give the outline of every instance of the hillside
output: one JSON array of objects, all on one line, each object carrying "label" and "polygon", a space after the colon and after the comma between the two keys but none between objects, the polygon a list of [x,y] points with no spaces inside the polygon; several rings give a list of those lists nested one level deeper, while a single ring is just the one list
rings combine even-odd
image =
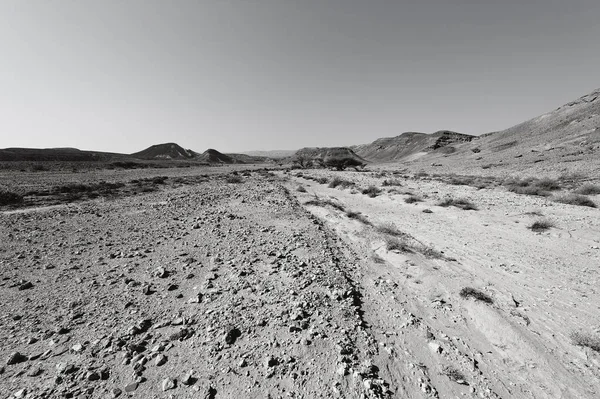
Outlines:
[{"label": "hillside", "polygon": [[325,147],[321,148],[316,147],[312,148],[303,148],[297,151],[294,156],[290,158],[290,161],[305,165],[310,163],[325,164],[335,159],[345,159],[350,160],[357,164],[365,164],[367,161],[355,153],[351,148],[345,147]]},{"label": "hillside", "polygon": [[474,140],[475,136],[468,135],[449,131],[439,131],[432,134],[428,134],[416,132],[407,132],[395,137],[383,138],[378,139],[369,144],[359,145],[351,147],[359,156],[374,162],[387,162],[413,159],[434,151],[445,153],[450,153],[455,151],[454,145]]},{"label": "hillside", "polygon": [[600,89],[598,89],[545,114],[501,131],[485,134],[467,143],[455,145],[455,151],[450,154],[441,154],[431,153],[412,163],[416,167],[427,169],[432,164],[452,169],[455,173],[474,173],[482,170],[486,174],[498,174],[515,173],[535,175],[543,173],[552,175],[566,173],[597,174],[600,166]]},{"label": "hillside", "polygon": [[187,150],[175,143],[166,143],[162,144],[153,145],[146,149],[130,155],[136,158],[148,160],[156,160],[165,159],[169,160],[178,159],[190,159],[195,158],[197,154],[191,150]]}]

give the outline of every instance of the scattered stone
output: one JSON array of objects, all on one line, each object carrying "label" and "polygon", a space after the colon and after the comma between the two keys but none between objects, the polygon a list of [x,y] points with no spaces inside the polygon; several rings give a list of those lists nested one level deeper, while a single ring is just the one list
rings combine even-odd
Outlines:
[{"label": "scattered stone", "polygon": [[113,388],[112,391],[112,397],[115,398],[116,398],[122,394],[122,390],[119,388]]},{"label": "scattered stone", "polygon": [[15,392],[13,395],[16,398],[22,398],[26,396],[27,390],[24,388]]},{"label": "scattered stone", "polygon": [[128,393],[133,392],[137,389],[138,385],[138,384],[136,381],[125,386],[124,390]]},{"label": "scattered stone", "polygon": [[164,365],[167,361],[168,360],[166,356],[162,354],[159,354],[155,359],[155,364],[156,366],[160,366]]},{"label": "scattered stone", "polygon": [[21,290],[19,291],[30,289],[34,287],[34,286],[31,282],[27,281],[22,283],[18,286],[18,290]]},{"label": "scattered stone", "polygon": [[193,377],[193,373],[194,372],[190,371],[183,376],[181,380],[182,384],[187,385],[192,385],[195,381],[195,379]]},{"label": "scattered stone", "polygon": [[12,365],[23,362],[27,360],[27,357],[23,355],[18,352],[14,352],[9,355],[9,356],[6,361],[7,365]]},{"label": "scattered stone", "polygon": [[36,366],[32,368],[27,372],[27,376],[31,377],[35,377],[41,374],[42,374],[43,370],[40,366]]},{"label": "scattered stone", "polygon": [[169,276],[169,272],[163,267],[158,267],[155,272],[154,275],[159,278],[165,278]]},{"label": "scattered stone", "polygon": [[226,332],[224,339],[227,345],[233,345],[237,339],[241,336],[241,331],[237,328],[233,327],[233,328],[228,329],[227,334]]},{"label": "scattered stone", "polygon": [[164,379],[162,383],[162,390],[165,391],[169,390],[177,388],[176,387],[176,380],[168,377]]},{"label": "scattered stone", "polygon": [[86,374],[86,379],[89,381],[95,381],[100,380],[100,376],[98,372],[94,371],[91,371]]}]

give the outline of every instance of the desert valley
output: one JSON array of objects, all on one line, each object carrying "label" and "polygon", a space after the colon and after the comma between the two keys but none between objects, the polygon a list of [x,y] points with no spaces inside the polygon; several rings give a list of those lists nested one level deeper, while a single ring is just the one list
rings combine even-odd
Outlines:
[{"label": "desert valley", "polygon": [[156,145],[132,155],[68,149],[0,149],[0,398],[599,398],[600,391],[600,89],[559,108],[508,129],[475,136],[445,130],[431,134],[409,132],[361,145],[228,155],[212,148],[200,153],[172,143]]}]

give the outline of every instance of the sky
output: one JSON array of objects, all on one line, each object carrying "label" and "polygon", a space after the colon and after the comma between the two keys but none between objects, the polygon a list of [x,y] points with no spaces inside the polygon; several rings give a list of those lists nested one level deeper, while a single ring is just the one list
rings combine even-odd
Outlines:
[{"label": "sky", "polygon": [[301,0],[25,0],[0,0],[0,147],[73,147],[82,149],[130,153],[158,143],[173,142],[202,153],[207,148],[231,152],[361,144],[411,131],[430,132],[446,129],[474,135],[501,130],[547,112],[600,87],[600,0]]}]

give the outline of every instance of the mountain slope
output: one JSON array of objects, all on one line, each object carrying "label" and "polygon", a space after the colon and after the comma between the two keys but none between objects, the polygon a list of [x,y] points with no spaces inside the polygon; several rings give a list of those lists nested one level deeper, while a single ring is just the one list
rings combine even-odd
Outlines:
[{"label": "mountain slope", "polygon": [[385,162],[405,160],[421,156],[429,152],[438,151],[446,153],[450,153],[454,151],[453,145],[473,140],[475,136],[468,135],[449,131],[439,131],[432,134],[428,134],[415,132],[407,132],[395,137],[381,138],[369,144],[359,145],[351,147],[358,155],[366,159],[376,162]]},{"label": "mountain slope", "polygon": [[146,149],[130,155],[136,158],[149,160],[172,159],[190,159],[196,157],[196,153],[190,150],[187,150],[175,143],[165,143],[161,144],[153,145]]}]

